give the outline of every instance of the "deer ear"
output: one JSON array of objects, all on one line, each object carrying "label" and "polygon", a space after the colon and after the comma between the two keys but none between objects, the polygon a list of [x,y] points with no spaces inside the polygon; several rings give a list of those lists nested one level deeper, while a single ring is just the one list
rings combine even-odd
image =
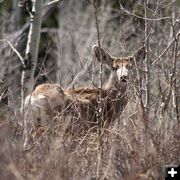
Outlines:
[{"label": "deer ear", "polygon": [[100,63],[101,61],[101,57],[102,59],[102,63],[110,67],[112,67],[112,64],[113,58],[108,52],[103,49],[98,47],[97,45],[93,45],[92,48],[94,52],[96,58]]}]

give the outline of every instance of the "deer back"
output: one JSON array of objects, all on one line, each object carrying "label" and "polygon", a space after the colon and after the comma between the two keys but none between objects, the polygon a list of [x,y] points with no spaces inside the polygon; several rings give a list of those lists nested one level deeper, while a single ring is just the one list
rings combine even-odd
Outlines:
[{"label": "deer back", "polygon": [[[111,72],[106,84],[104,88],[100,89],[101,88],[91,89],[86,87],[71,89],[63,89],[60,85],[56,84],[43,84],[36,87],[32,94],[27,97],[25,103],[27,107],[29,104],[34,119],[39,119],[40,121],[45,123],[57,116],[71,116],[74,122],[78,124],[83,127],[89,128],[97,125],[100,112],[102,115],[101,122],[108,126],[118,117],[119,117],[127,103],[128,99],[126,91],[129,74],[129,69],[133,66],[134,60],[135,55],[127,57],[115,57],[111,55],[105,50],[95,45],[93,48],[94,54],[98,62],[101,62],[109,68]],[[102,103],[100,107],[100,98]]]}]

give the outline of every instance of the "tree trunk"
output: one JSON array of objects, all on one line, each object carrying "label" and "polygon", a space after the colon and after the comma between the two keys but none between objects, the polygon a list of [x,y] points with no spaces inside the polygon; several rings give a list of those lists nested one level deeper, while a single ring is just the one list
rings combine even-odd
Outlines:
[{"label": "tree trunk", "polygon": [[26,56],[24,61],[25,67],[23,67],[22,75],[21,80],[21,112],[25,111],[24,110],[24,99],[26,94],[30,94],[32,92],[34,84],[34,76],[36,68],[38,55],[40,38],[41,25],[42,17],[42,13],[43,1],[37,0],[33,0],[35,1],[32,1],[31,20],[31,22],[29,31],[27,44],[26,49]]}]

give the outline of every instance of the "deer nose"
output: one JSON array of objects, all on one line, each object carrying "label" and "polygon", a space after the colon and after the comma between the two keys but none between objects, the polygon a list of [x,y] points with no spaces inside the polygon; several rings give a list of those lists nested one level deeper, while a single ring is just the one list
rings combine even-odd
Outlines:
[{"label": "deer nose", "polygon": [[128,76],[121,76],[120,80],[123,82],[127,82],[128,78]]}]

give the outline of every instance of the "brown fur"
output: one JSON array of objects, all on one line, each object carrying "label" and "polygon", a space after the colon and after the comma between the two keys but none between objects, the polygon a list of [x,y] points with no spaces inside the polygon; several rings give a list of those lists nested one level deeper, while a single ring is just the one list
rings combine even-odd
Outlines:
[{"label": "brown fur", "polygon": [[[31,108],[32,116],[35,120],[38,119],[40,120],[40,124],[46,124],[50,121],[55,117],[70,117],[69,129],[73,131],[78,133],[89,130],[92,126],[93,128],[100,124],[104,127],[108,127],[115,119],[119,117],[127,103],[128,99],[126,92],[128,73],[129,68],[133,65],[133,57],[131,56],[123,58],[117,58],[112,56],[103,49],[102,49],[94,45],[93,49],[97,60],[100,61],[102,60],[103,64],[107,65],[111,70],[111,74],[107,82],[106,86],[102,90],[99,88],[94,89],[90,89],[85,87],[73,89],[65,90],[67,89],[62,89],[60,85],[56,84],[44,84],[40,85],[36,88],[32,94],[33,95],[26,98],[26,105],[28,105],[28,100]],[[102,103],[101,110],[99,105],[100,99],[100,91],[102,96]],[[99,116],[100,110],[102,115],[101,120]],[[121,79],[124,77],[126,79]],[[60,119],[63,121],[63,118]]]}]

